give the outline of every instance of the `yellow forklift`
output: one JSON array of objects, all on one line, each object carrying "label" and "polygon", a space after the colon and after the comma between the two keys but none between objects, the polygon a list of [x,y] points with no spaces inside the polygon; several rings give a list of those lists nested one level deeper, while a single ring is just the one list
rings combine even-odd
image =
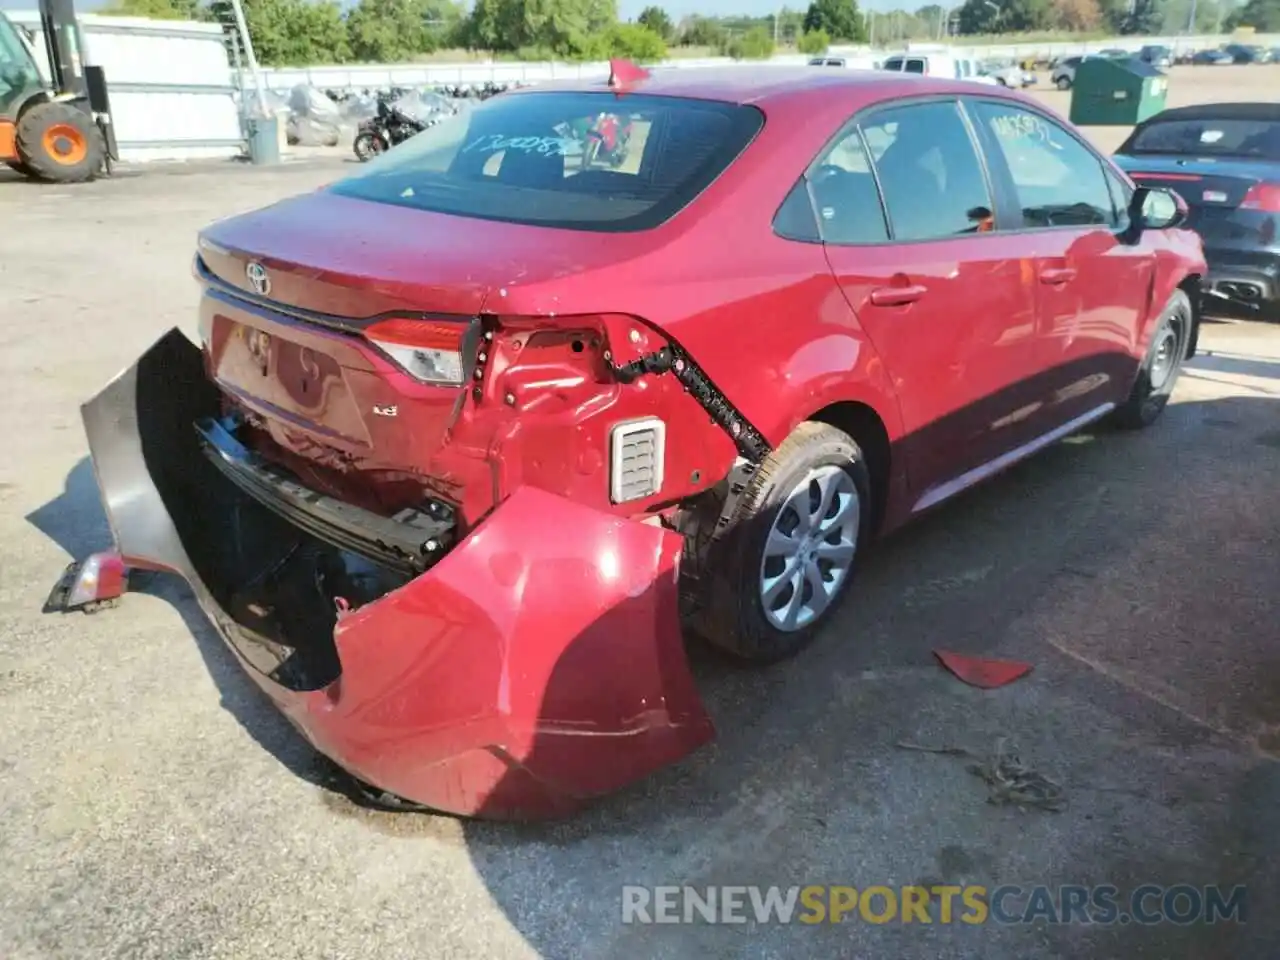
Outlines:
[{"label": "yellow forklift", "polygon": [[40,0],[40,16],[51,82],[46,82],[40,71],[34,48],[26,33],[0,11],[0,161],[30,178],[61,183],[85,181],[111,172],[111,164],[119,158],[103,69],[83,64],[83,40],[73,0]]}]

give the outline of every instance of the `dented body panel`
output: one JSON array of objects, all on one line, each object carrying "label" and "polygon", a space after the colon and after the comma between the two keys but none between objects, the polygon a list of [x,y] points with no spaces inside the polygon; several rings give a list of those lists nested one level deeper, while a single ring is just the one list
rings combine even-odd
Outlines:
[{"label": "dented body panel", "polygon": [[298,551],[327,556],[332,552],[247,497],[205,459],[191,424],[218,411],[218,394],[204,378],[199,351],[175,329],[82,410],[107,514],[123,559],[131,566],[175,572],[189,583],[205,613],[254,679],[311,744],[364,782],[410,801],[457,814],[502,818],[557,816],[679,759],[711,738],[713,732],[685,663],[676,598],[682,537],[658,525],[626,520],[527,486],[515,492],[430,570],[365,603],[342,595],[298,597],[296,582],[261,588]]}]

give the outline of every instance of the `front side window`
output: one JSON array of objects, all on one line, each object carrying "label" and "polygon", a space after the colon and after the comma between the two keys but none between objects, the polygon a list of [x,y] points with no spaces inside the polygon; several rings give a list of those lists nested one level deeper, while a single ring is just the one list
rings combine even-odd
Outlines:
[{"label": "front side window", "polygon": [[974,234],[992,229],[993,208],[985,176],[968,128],[955,101],[939,101],[892,108],[878,111],[860,125],[874,161],[894,242],[913,242]]},{"label": "front side window", "polygon": [[904,58],[900,57],[890,57],[884,61],[882,69],[889,71],[902,71],[904,68]]},{"label": "front side window", "polygon": [[0,110],[8,110],[16,106],[24,93],[40,83],[26,48],[18,36],[12,23],[0,14]]},{"label": "front side window", "polygon": [[1115,225],[1116,215],[1102,162],[1086,147],[1057,124],[1038,114],[1011,104],[983,101],[975,105],[975,113],[979,123],[991,137],[1006,168],[1022,215],[1021,228],[1077,227],[1084,225]]},{"label": "front side window", "polygon": [[339,195],[441,213],[528,225],[615,232],[649,229],[666,221],[694,199],[736,159],[762,127],[765,118],[755,107],[715,101],[653,96],[584,92],[534,92],[500,95],[425,130],[328,188]]}]

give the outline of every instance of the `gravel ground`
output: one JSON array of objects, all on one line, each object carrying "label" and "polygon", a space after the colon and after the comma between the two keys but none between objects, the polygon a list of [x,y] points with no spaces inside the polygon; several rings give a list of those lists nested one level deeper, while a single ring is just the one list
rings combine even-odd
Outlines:
[{"label": "gravel ground", "polygon": [[[2,186],[0,393],[10,451],[0,461],[0,917],[0,958],[321,958],[866,957],[1260,958],[1272,956],[1280,791],[1280,629],[1277,625],[1280,519],[1280,328],[1213,323],[1160,426],[1137,436],[1100,431],[1057,446],[901,534],[868,557],[853,600],[809,654],[775,669],[747,672],[695,653],[696,674],[721,735],[710,749],[567,824],[515,827],[363,811],[336,790],[330,772],[256,693],[177,584],[160,579],[103,616],[41,616],[40,605],[65,563],[109,542],[79,424],[78,405],[173,324],[193,333],[192,234],[207,221],[320,185],[345,169],[334,160],[269,170],[181,167],[72,189]],[[626,926],[619,921],[623,884],[941,884],[1247,884],[1251,911],[1244,926],[1008,925]],[[995,807],[962,759],[899,750],[901,740],[987,751],[1000,735],[1015,738],[1027,763],[1063,784],[1070,805],[1062,813]],[[1010,688],[986,693],[958,684],[932,662],[935,646],[1031,660],[1036,671]]]}]

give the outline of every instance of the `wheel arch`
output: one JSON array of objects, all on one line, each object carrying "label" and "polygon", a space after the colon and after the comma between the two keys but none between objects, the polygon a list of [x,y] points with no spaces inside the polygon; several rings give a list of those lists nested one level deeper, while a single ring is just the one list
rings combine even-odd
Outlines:
[{"label": "wheel arch", "polygon": [[29,95],[18,107],[13,116],[13,120],[16,125],[29,110],[37,106],[50,102],[53,98],[47,90],[38,90]]},{"label": "wheel arch", "polygon": [[1192,327],[1189,337],[1186,351],[1185,359],[1192,359],[1196,354],[1203,310],[1203,282],[1204,278],[1202,274],[1193,272],[1185,275],[1176,287],[1185,292],[1190,300],[1192,312]]},{"label": "wheel arch", "polygon": [[863,454],[871,481],[873,502],[872,507],[872,530],[878,530],[885,516],[890,490],[893,485],[894,460],[889,429],[880,413],[871,405],[861,400],[848,399],[831,402],[810,414],[806,419],[827,424],[845,432],[857,443]]}]

